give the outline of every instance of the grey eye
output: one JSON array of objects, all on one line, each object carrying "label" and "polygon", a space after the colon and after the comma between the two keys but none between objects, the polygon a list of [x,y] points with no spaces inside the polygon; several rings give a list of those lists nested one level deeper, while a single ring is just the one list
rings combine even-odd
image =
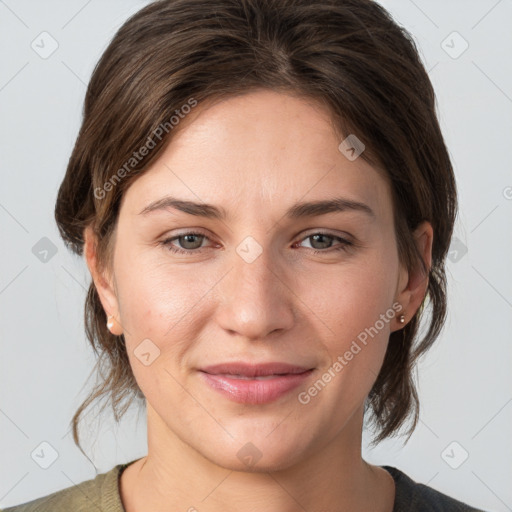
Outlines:
[{"label": "grey eye", "polygon": [[178,240],[181,248],[186,249],[196,249],[201,247],[205,235],[193,234],[186,234],[178,237],[174,240]]}]

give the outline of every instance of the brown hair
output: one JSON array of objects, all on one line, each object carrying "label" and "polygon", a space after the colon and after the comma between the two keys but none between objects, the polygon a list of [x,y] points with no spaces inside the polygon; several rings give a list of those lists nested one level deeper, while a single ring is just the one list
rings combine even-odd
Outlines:
[{"label": "brown hair", "polygon": [[[399,258],[410,269],[421,264],[428,275],[428,289],[422,307],[403,329],[392,333],[383,365],[365,404],[378,431],[373,444],[397,433],[411,415],[410,436],[418,420],[419,404],[413,376],[414,363],[437,339],[446,317],[446,280],[444,266],[455,219],[457,203],[453,170],[436,115],[435,94],[412,37],[380,6],[372,0],[178,0],[163,0],[152,3],[135,14],[119,29],[96,66],[86,92],[83,120],[56,202],[55,218],[66,245],[79,255],[83,254],[85,226],[91,225],[97,238],[98,265],[107,270],[111,264],[113,234],[123,193],[161,153],[174,134],[172,118],[185,105],[199,104],[263,88],[310,97],[328,108],[341,134],[355,134],[367,147],[360,157],[384,170],[391,184]],[[123,336],[115,336],[106,328],[106,316],[95,287],[91,282],[85,305],[86,334],[98,358],[96,366],[102,379],[72,417],[73,437],[79,447],[78,426],[81,413],[98,398],[110,397],[116,421],[124,414],[135,397],[144,399],[131,370]],[[416,249],[412,233],[422,220],[431,222],[434,232],[432,266],[428,270]],[[426,309],[429,313],[424,331],[419,337],[419,322]],[[149,140],[153,144],[145,156],[139,159],[138,148],[149,147]]]}]

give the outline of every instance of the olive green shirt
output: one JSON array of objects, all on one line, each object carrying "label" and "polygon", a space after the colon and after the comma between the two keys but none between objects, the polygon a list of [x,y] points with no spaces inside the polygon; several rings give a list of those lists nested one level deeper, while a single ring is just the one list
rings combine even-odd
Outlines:
[{"label": "olive green shirt", "polygon": [[[26,503],[4,509],[3,512],[125,512],[120,496],[119,479],[122,471],[135,460],[125,464],[118,465],[108,472],[97,475],[95,478]],[[395,467],[381,466],[391,474],[395,482],[396,491],[393,512],[485,512],[479,509],[473,508],[425,485],[417,483]]]}]

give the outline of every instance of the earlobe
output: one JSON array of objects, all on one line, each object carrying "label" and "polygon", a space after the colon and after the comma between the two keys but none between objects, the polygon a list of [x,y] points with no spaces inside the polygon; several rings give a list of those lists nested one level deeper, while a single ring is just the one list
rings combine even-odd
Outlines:
[{"label": "earlobe", "polygon": [[113,315],[109,315],[108,318],[107,323],[107,327],[112,334],[120,336],[124,332],[121,326],[118,321],[117,321]]}]

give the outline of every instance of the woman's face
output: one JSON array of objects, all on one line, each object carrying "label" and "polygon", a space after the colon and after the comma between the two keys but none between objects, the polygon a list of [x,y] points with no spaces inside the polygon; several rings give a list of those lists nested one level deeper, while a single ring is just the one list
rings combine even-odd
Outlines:
[{"label": "woman's face", "polygon": [[[269,91],[258,91],[219,102],[205,109],[200,105],[183,121],[171,144],[150,169],[132,184],[123,197],[116,233],[111,287],[99,289],[104,307],[122,326],[133,373],[147,400],[149,437],[161,445],[183,443],[214,463],[233,469],[285,468],[312,455],[348,432],[353,440],[361,427],[362,407],[382,365],[390,331],[398,329],[398,301],[409,319],[415,311],[407,273],[398,262],[390,188],[383,176],[363,160],[340,150],[328,113],[310,101]],[[181,204],[151,207],[166,198],[186,202]],[[339,206],[322,206],[322,202],[336,200]],[[291,367],[271,367],[267,363],[283,363]]]}]

